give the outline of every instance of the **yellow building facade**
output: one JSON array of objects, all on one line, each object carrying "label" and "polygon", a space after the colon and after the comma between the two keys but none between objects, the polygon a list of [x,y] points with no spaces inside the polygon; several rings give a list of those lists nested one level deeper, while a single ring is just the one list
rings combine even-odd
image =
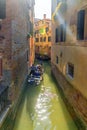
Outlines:
[{"label": "yellow building facade", "polygon": [[85,0],[56,0],[52,0],[52,50],[51,55],[52,55],[51,59],[52,67],[52,71],[58,82],[67,100],[75,112],[83,123],[83,124],[87,125],[87,90],[86,92],[87,86],[87,59],[86,61],[87,53],[87,1]]},{"label": "yellow building facade", "polygon": [[43,59],[44,57],[44,59],[52,57],[51,56],[51,20],[46,18],[46,16],[44,13],[44,18],[41,20],[39,20],[35,21],[34,26],[34,30],[35,44],[35,51],[36,57],[41,57]]}]

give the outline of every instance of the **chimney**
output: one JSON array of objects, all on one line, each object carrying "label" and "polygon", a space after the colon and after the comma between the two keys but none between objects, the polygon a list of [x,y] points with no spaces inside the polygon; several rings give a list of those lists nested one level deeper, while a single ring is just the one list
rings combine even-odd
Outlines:
[{"label": "chimney", "polygon": [[44,19],[46,19],[46,14],[42,15],[44,16]]}]

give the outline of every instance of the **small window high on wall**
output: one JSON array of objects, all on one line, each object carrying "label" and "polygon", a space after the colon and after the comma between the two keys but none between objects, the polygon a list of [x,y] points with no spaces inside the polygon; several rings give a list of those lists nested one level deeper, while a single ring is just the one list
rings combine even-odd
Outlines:
[{"label": "small window high on wall", "polygon": [[84,28],[85,14],[85,10],[81,10],[78,12],[77,23],[77,39],[79,40],[83,40],[84,38]]},{"label": "small window high on wall", "polygon": [[74,76],[74,65],[70,63],[68,63],[67,68],[67,73],[69,77],[73,78]]}]

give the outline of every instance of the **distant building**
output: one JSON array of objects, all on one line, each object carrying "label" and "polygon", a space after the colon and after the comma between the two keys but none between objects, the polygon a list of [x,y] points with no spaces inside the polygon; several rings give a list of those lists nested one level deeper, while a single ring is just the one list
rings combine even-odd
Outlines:
[{"label": "distant building", "polygon": [[36,18],[34,18],[34,22],[37,22],[41,20],[42,19]]},{"label": "distant building", "polygon": [[51,60],[52,66],[52,71],[56,78],[67,100],[67,104],[69,101],[69,103],[79,119],[87,125],[87,80],[87,35],[87,1],[85,0],[79,1],[81,0],[52,0],[52,56]]},{"label": "distant building", "polygon": [[[6,18],[0,21],[0,84],[3,82],[5,82],[6,86],[10,87],[9,88],[9,101],[10,99],[12,103],[13,102],[17,101],[17,100],[22,89],[23,83],[28,73],[28,63],[27,65],[29,51],[29,47],[27,37],[27,35],[30,30],[31,25],[29,15],[29,9],[34,5],[31,5],[31,1],[27,0],[16,0],[18,1],[12,0],[6,0]],[[0,85],[0,92],[2,88],[2,85]]]},{"label": "distant building", "polygon": [[47,58],[51,58],[51,20],[46,18],[46,14],[44,14],[44,18],[41,20],[40,20],[36,18],[34,24],[34,31],[35,45],[35,53],[36,57]]}]

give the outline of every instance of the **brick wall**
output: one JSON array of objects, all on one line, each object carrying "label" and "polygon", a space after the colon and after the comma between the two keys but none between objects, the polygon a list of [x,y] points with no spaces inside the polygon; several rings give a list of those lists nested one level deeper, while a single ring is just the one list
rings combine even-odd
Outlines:
[{"label": "brick wall", "polygon": [[[21,90],[21,87],[22,83],[26,76],[28,71],[27,68],[27,55],[28,47],[27,34],[29,27],[28,29],[29,19],[28,9],[27,5],[26,0],[17,0],[19,1],[11,0],[6,0],[6,19],[2,20],[1,22],[1,26],[0,35],[4,37],[1,39],[0,40],[0,50],[3,56],[3,77],[7,84],[14,89],[13,92],[15,92],[14,96],[14,98],[16,94],[16,98]],[[15,89],[17,90],[16,92],[14,91]]]}]

